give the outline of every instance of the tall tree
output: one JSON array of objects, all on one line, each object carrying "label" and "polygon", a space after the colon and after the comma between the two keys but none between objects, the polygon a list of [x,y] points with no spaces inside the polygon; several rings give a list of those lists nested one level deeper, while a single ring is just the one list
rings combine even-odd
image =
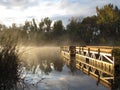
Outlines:
[{"label": "tall tree", "polygon": [[40,31],[44,31],[44,21],[42,19],[41,22],[39,24],[39,29]]},{"label": "tall tree", "polygon": [[31,23],[29,21],[25,21],[25,23],[23,27],[24,31],[25,29],[26,31],[31,29]]},{"label": "tall tree", "polygon": [[115,23],[119,20],[119,16],[118,11],[115,5],[114,7],[112,4],[107,4],[109,5],[106,5],[102,8],[100,8],[96,7],[96,8],[98,19],[97,23],[99,24],[101,28],[100,27],[101,30],[101,34],[102,32],[103,36],[112,37],[116,35],[116,28]]},{"label": "tall tree", "polygon": [[33,29],[35,31],[37,31],[38,30],[37,25],[34,18],[32,19]]},{"label": "tall tree", "polygon": [[57,36],[62,34],[62,33],[64,29],[64,27],[61,20],[59,20],[55,22],[53,26],[53,30],[54,32]]},{"label": "tall tree", "polygon": [[44,17],[44,22],[46,29],[45,27],[46,32],[49,32],[51,29],[51,25],[52,21],[47,17],[45,19]]},{"label": "tall tree", "polygon": [[80,30],[81,24],[81,23],[80,19],[72,17],[70,20],[69,25],[68,23],[66,30],[67,28],[67,32],[71,41],[74,42],[82,42],[82,37],[81,37],[83,33],[81,33],[81,28]]},{"label": "tall tree", "polygon": [[97,20],[97,16],[94,15],[94,16],[84,18],[81,23],[82,27],[80,28],[85,31],[81,32],[84,33],[83,36],[84,41],[88,44],[91,43],[92,43],[96,40],[94,39],[98,39],[97,36],[99,35],[99,31],[98,26],[96,22]]}]

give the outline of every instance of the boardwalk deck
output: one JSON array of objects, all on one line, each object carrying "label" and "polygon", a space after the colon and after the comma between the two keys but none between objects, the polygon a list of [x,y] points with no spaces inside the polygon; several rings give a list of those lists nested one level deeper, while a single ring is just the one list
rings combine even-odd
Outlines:
[{"label": "boardwalk deck", "polygon": [[119,84],[118,83],[120,79],[120,48],[118,47],[102,46],[88,46],[84,47],[68,46],[64,46],[62,47],[61,48],[61,55],[64,57],[67,64],[77,69],[81,70],[87,74],[95,78],[96,80],[112,90],[116,90],[114,89],[118,88]]}]

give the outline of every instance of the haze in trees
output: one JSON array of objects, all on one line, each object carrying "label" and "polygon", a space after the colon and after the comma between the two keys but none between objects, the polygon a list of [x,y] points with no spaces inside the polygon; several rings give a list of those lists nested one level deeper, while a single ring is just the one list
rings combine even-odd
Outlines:
[{"label": "haze in trees", "polygon": [[[69,20],[68,24],[65,26],[63,24],[61,20],[54,21],[54,22],[48,17],[43,18],[40,22],[37,23],[35,18],[34,18],[30,21],[25,21],[24,25],[17,26],[16,23],[13,23],[12,26],[8,27],[4,25],[0,24],[0,33],[14,32],[19,39],[18,43],[20,44],[39,45],[71,45],[69,44],[76,45],[120,45],[120,10],[118,7],[111,4],[109,4],[102,7],[103,8],[96,7],[96,11],[97,15],[81,18],[71,17]],[[16,38],[15,36],[14,38]]]}]

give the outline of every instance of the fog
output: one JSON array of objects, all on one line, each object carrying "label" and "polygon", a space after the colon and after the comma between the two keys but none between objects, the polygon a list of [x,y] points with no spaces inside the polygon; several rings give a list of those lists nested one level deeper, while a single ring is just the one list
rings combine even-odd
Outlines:
[{"label": "fog", "polygon": [[[96,85],[96,81],[91,78],[88,76],[84,74],[80,71],[77,71],[73,74],[70,70],[63,62],[62,58],[60,56],[60,47],[48,46],[50,47],[46,46],[41,47],[35,46],[31,46],[25,47],[27,46],[21,46],[19,50],[20,57],[22,61],[23,63],[24,61],[24,67],[31,67],[30,69],[25,71],[23,74],[26,75],[24,79],[24,83],[25,82],[27,86],[23,89],[26,90],[69,90],[67,89],[74,90],[93,90],[108,90],[101,85],[97,86]],[[90,87],[85,87],[88,86]],[[44,75],[43,73],[44,71]],[[21,90],[20,88],[19,90]]]},{"label": "fog", "polygon": [[27,46],[23,46],[19,48],[20,59],[25,62],[29,63],[30,64],[36,64],[40,62],[42,60],[49,60],[49,61],[57,59],[60,57],[60,48],[59,47],[49,46],[50,47],[46,46],[41,46],[43,47],[37,46],[31,46],[25,47]]}]

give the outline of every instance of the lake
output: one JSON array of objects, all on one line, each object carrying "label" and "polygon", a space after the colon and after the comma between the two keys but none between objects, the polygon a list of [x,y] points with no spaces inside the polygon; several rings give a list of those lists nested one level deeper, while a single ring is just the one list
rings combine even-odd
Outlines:
[{"label": "lake", "polygon": [[23,63],[22,64],[22,72],[21,76],[24,83],[19,85],[19,90],[22,90],[24,87],[24,90],[107,90],[109,89],[100,84],[97,84],[97,81],[92,78],[89,76],[85,74],[81,71],[79,70],[75,70],[77,71],[71,72],[71,71],[68,66],[67,66],[63,60],[60,55],[60,48],[58,47],[22,47],[20,51],[22,53],[21,57],[20,57]]}]

